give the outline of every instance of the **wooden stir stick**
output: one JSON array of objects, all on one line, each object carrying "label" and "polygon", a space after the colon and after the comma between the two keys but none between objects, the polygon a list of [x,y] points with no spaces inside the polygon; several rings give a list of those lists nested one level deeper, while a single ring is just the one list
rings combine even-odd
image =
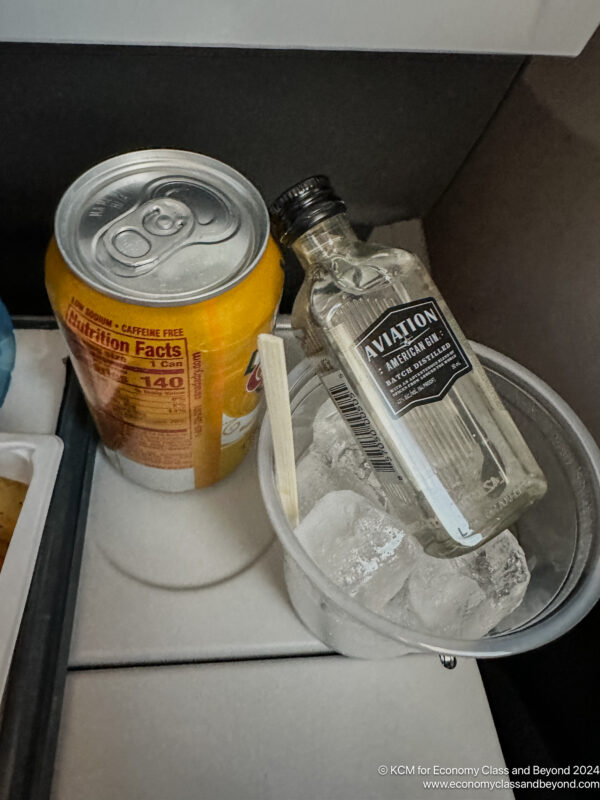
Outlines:
[{"label": "wooden stir stick", "polygon": [[284,511],[292,528],[298,526],[299,514],[292,423],[283,339],[269,334],[259,334],[258,341],[260,359],[270,420],[275,462],[276,484]]}]

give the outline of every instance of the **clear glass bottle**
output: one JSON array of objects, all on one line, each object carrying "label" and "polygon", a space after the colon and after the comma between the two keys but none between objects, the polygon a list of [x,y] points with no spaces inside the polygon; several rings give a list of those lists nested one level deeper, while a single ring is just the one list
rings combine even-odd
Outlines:
[{"label": "clear glass bottle", "polygon": [[452,557],[477,547],[510,525],[546,491],[546,479],[420,259],[407,251],[359,241],[348,222],[343,202],[335,195],[326,177],[316,175],[287,190],[271,205],[272,231],[283,246],[292,246],[306,273],[294,305],[291,325],[301,331],[302,346],[372,465],[394,513],[419,537],[428,553],[440,557]]}]

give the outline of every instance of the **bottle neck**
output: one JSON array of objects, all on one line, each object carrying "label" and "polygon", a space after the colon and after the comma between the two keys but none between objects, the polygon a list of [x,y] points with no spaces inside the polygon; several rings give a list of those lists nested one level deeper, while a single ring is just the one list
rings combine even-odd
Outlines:
[{"label": "bottle neck", "polygon": [[345,213],[340,213],[321,222],[312,227],[292,244],[292,248],[306,271],[312,270],[318,266],[326,263],[334,256],[346,253],[352,252],[358,240]]}]

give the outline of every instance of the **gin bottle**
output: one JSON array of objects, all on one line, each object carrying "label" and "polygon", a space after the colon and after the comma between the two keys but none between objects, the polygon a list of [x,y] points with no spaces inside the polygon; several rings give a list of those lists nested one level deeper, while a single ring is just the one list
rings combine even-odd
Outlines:
[{"label": "gin bottle", "polygon": [[352,230],[342,201],[336,196],[326,176],[314,176],[288,189],[271,206],[272,232],[283,247],[291,247],[305,270],[305,278],[294,305],[291,325],[299,331],[304,350],[372,466],[382,486],[390,508],[421,541],[427,552],[438,557],[453,557],[479,546],[509,526],[546,491],[545,477],[423,264],[410,252],[360,241]]}]

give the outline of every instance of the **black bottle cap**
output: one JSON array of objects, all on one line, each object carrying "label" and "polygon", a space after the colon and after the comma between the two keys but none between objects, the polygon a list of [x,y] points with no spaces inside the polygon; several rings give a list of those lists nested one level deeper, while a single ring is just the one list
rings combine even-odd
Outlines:
[{"label": "black bottle cap", "polygon": [[284,247],[291,245],[296,239],[315,225],[346,210],[344,202],[335,194],[328,178],[322,174],[308,178],[294,185],[282,193],[270,206],[271,227],[274,238]]}]

